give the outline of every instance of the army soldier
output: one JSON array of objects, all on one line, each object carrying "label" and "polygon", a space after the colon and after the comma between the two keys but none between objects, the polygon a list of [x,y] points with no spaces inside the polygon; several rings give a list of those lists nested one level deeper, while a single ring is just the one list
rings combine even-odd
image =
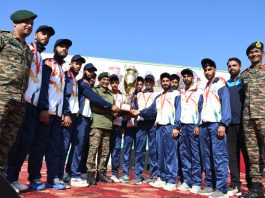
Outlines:
[{"label": "army soldier", "polygon": [[31,66],[30,70],[29,75],[28,87],[25,93],[24,100],[25,98],[25,114],[22,126],[20,128],[17,134],[16,140],[11,149],[9,153],[8,160],[7,178],[11,185],[21,191],[26,190],[28,187],[18,182],[19,173],[25,159],[28,154],[32,144],[34,140],[38,118],[38,102],[41,84],[42,76],[42,59],[41,54],[45,49],[45,47],[48,43],[51,36],[55,34],[54,28],[44,25],[43,26],[39,26],[34,35],[35,42],[29,45],[30,48],[34,56]]},{"label": "army soldier", "polygon": [[263,148],[265,141],[265,108],[264,104],[265,100],[265,66],[262,61],[264,54],[264,45],[261,41],[256,41],[249,46],[246,51],[246,54],[251,63],[251,66],[241,73],[241,78],[243,82],[245,93],[245,100],[243,110],[243,127],[246,144],[247,152],[249,157],[250,169],[250,176],[252,183],[248,193],[242,197],[260,198],[264,197],[263,191],[262,178],[262,163],[263,163],[261,159]]},{"label": "army soldier", "polygon": [[8,151],[15,140],[17,132],[22,123],[24,115],[23,95],[27,87],[29,71],[33,56],[28,46],[25,41],[26,37],[31,34],[33,26],[33,22],[37,15],[30,11],[24,10],[20,10],[13,13],[10,18],[13,22],[14,32],[4,31],[0,31],[0,102],[0,173],[4,171],[6,167]]},{"label": "army soldier", "polygon": [[[113,180],[106,176],[106,163],[109,152],[110,138],[112,127],[112,123],[114,118],[110,110],[106,110],[98,105],[92,104],[91,107],[92,113],[92,117],[93,121],[91,127],[91,131],[89,135],[89,149],[87,163],[88,172],[90,172],[88,175],[88,184],[95,179],[91,178],[98,169],[97,176],[97,180],[103,182],[112,183]],[[114,99],[113,94],[108,88],[110,81],[110,77],[108,72],[104,72],[98,75],[99,86],[93,88],[95,92],[101,96],[105,100],[112,104],[114,103]],[[98,162],[97,168],[95,162],[97,151],[98,153]]]}]

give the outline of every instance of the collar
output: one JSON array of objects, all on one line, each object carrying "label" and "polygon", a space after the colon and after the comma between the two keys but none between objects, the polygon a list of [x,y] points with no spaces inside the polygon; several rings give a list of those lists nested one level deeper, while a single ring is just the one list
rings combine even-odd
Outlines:
[{"label": "collar", "polygon": [[190,86],[188,90],[184,89],[186,88],[182,89],[183,93],[185,91],[195,91],[197,90],[197,85],[194,83],[193,82],[191,86]]},{"label": "collar", "polygon": [[39,53],[43,53],[41,52],[45,51],[46,48],[38,41],[34,42],[36,43],[37,50]]}]

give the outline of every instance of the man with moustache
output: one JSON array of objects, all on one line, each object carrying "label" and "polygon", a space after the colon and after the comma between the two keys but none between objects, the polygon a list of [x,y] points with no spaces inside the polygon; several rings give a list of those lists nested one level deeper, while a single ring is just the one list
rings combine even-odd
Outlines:
[{"label": "man with moustache", "polygon": [[[92,113],[92,117],[93,121],[91,127],[91,131],[89,135],[89,147],[87,163],[88,172],[93,173],[90,175],[94,175],[97,171],[97,181],[109,183],[113,183],[113,180],[109,178],[106,174],[107,168],[106,163],[109,153],[110,138],[111,134],[112,124],[114,117],[110,110],[106,110],[98,105],[92,104],[91,107]],[[113,94],[108,88],[110,81],[110,76],[108,72],[103,72],[98,75],[99,86],[93,88],[93,90],[105,100],[113,105],[114,101]],[[97,153],[98,155],[98,163],[95,162]]]},{"label": "man with moustache", "polygon": [[172,74],[171,76],[172,80],[171,82],[171,86],[174,90],[178,90],[179,88],[180,77],[176,74]]},{"label": "man with moustache", "polygon": [[202,195],[207,195],[211,198],[218,197],[226,197],[227,189],[228,167],[228,157],[226,137],[226,129],[229,125],[231,120],[230,95],[224,79],[215,76],[216,72],[216,65],[214,61],[208,58],[204,58],[201,62],[202,67],[204,71],[205,76],[208,81],[203,91],[203,99],[202,110],[200,116],[201,120],[200,131],[200,142],[203,167],[205,170],[205,182],[206,188],[197,192]]},{"label": "man with moustache", "polygon": [[229,158],[229,164],[231,183],[227,193],[228,196],[241,196],[240,168],[240,150],[244,157],[245,164],[246,168],[246,180],[249,186],[250,185],[249,170],[249,166],[248,159],[246,151],[245,142],[243,131],[242,120],[242,114],[244,99],[244,94],[243,85],[242,81],[240,77],[241,66],[241,62],[238,58],[234,57],[228,59],[227,63],[228,71],[230,74],[230,78],[227,82],[228,87],[230,95],[231,113],[231,122],[227,129],[227,143]]},{"label": "man with moustache", "polygon": [[183,90],[181,90],[180,102],[178,102],[177,112],[175,124],[173,131],[180,136],[179,141],[180,146],[179,149],[182,163],[182,167],[183,178],[183,182],[178,188],[178,190],[183,191],[189,191],[193,193],[197,194],[200,189],[202,179],[201,168],[200,152],[199,141],[199,115],[201,110],[202,98],[202,91],[194,82],[194,75],[192,70],[187,68],[181,71],[181,73],[185,87]]},{"label": "man with moustache", "polygon": [[243,81],[244,88],[245,94],[245,98],[243,112],[243,127],[245,139],[246,146],[249,159],[250,169],[250,177],[252,183],[247,194],[246,194],[241,197],[254,198],[264,198],[262,179],[262,166],[263,168],[262,154],[263,148],[265,144],[265,108],[264,104],[265,100],[265,64],[262,62],[264,54],[264,44],[259,41],[255,41],[249,45],[246,51],[246,54],[252,65],[242,72],[241,77]]},{"label": "man with moustache", "polygon": [[[62,67],[65,58],[68,54],[68,48],[72,45],[72,41],[68,39],[60,39],[55,42],[54,49],[54,54],[53,58],[48,58],[44,60],[42,68],[42,80],[38,105],[39,111],[39,121],[37,125],[37,130],[34,142],[29,155],[28,165],[29,179],[30,183],[29,187],[34,190],[42,190],[45,188],[53,188],[57,190],[61,190],[67,187],[63,184],[62,184],[58,177],[59,175],[59,169],[60,149],[62,138],[61,125],[63,109],[65,77]],[[42,162],[44,155],[46,160],[47,170],[47,181],[44,187],[41,182],[41,172]]]},{"label": "man with moustache", "polygon": [[171,191],[176,190],[176,180],[178,169],[177,145],[178,143],[177,134],[173,134],[172,132],[174,125],[175,117],[176,113],[175,110],[177,106],[177,97],[179,97],[178,93],[171,89],[171,75],[165,72],[160,75],[160,80],[163,92],[157,96],[151,106],[140,111],[136,110],[132,110],[131,113],[135,116],[139,115],[145,119],[151,119],[155,118],[157,141],[158,167],[158,179],[154,183],[150,183],[151,186],[158,188],[163,188],[164,190]]},{"label": "man with moustache", "polygon": [[32,143],[33,143],[36,130],[36,126],[38,121],[38,103],[41,85],[42,77],[42,60],[41,53],[45,50],[45,46],[48,44],[50,37],[56,33],[52,27],[45,25],[42,26],[39,26],[34,35],[35,42],[29,45],[33,55],[33,60],[30,68],[28,86],[24,96],[25,102],[25,114],[23,123],[19,130],[17,135],[16,140],[9,153],[8,160],[7,178],[11,185],[20,191],[26,190],[28,187],[18,182],[19,173],[24,161],[30,150]]},{"label": "man with moustache", "polygon": [[28,79],[30,66],[32,62],[33,56],[25,40],[31,33],[32,31],[34,20],[37,16],[35,13],[25,10],[20,10],[13,13],[10,17],[13,22],[14,32],[4,31],[0,31],[0,102],[0,174],[4,174],[7,166],[7,160],[9,151],[16,138],[17,133],[23,121],[24,113],[24,93],[27,88]]},{"label": "man with moustache", "polygon": [[[71,143],[71,147],[74,147],[76,140],[75,133],[77,121],[77,116],[79,111],[78,88],[78,84],[76,78],[81,68],[83,63],[85,63],[85,59],[79,55],[74,55],[71,60],[70,66],[69,70],[64,73],[66,78],[65,83],[65,91],[63,108],[62,129],[63,137],[60,155],[61,155],[60,161],[59,174],[59,179],[63,181],[65,163],[70,145]],[[81,178],[71,178],[71,186],[76,187],[84,187],[88,186],[86,180],[81,180]],[[76,164],[76,160],[72,160],[71,163]],[[71,157],[73,154],[71,152]]]}]

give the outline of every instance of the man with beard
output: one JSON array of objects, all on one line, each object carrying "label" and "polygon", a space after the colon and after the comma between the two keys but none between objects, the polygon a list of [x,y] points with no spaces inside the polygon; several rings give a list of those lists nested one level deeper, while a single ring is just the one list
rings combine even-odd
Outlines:
[{"label": "man with beard", "polygon": [[[111,136],[112,124],[114,117],[109,109],[107,110],[99,106],[92,103],[91,107],[92,113],[92,117],[93,121],[91,127],[91,131],[89,135],[89,147],[88,154],[87,165],[89,176],[88,180],[92,180],[95,178],[91,178],[97,171],[97,180],[102,182],[111,183],[114,181],[106,175],[107,168],[106,162],[109,154],[110,136]],[[108,72],[103,72],[98,75],[99,86],[93,88],[93,90],[105,100],[113,105],[114,99],[113,94],[108,88],[110,81],[110,76]],[[95,161],[97,156],[98,160],[97,166]]]},{"label": "man with beard", "polygon": [[155,182],[149,185],[158,188],[163,188],[164,190],[171,191],[176,190],[176,180],[178,169],[178,165],[177,146],[178,142],[177,135],[172,133],[173,128],[176,114],[175,110],[177,106],[177,102],[178,92],[173,91],[171,88],[171,77],[169,73],[162,73],[160,76],[160,80],[163,92],[157,96],[151,106],[140,111],[136,110],[132,110],[131,113],[135,116],[139,115],[145,119],[155,119],[157,140],[158,168],[159,166],[158,174],[158,178]]},{"label": "man with beard", "polygon": [[179,89],[179,85],[180,77],[176,74],[172,74],[171,77],[172,78],[171,85],[172,89],[177,90]]},{"label": "man with beard", "polygon": [[200,189],[202,179],[201,168],[200,152],[199,141],[199,115],[201,110],[202,98],[202,90],[193,82],[194,78],[193,70],[189,69],[185,69],[181,71],[185,88],[181,91],[180,102],[178,102],[177,113],[176,117],[175,126],[173,130],[176,134],[180,135],[179,140],[179,150],[181,158],[182,163],[182,167],[183,178],[183,182],[178,188],[178,190],[183,191],[189,191],[193,193],[197,194]]},{"label": "man with beard", "polygon": [[[71,60],[70,66],[69,70],[65,72],[66,79],[65,82],[65,91],[63,108],[62,131],[63,135],[62,146],[61,145],[62,150],[60,153],[61,157],[60,160],[59,175],[59,179],[63,181],[65,163],[70,145],[70,142],[72,147],[75,145],[76,139],[74,136],[76,128],[77,119],[77,115],[79,111],[78,90],[78,86],[76,78],[81,68],[83,63],[85,63],[85,59],[79,55],[74,55]],[[74,177],[71,181],[71,186],[76,187],[84,187],[88,186],[87,182],[78,178],[74,179]],[[71,161],[71,163],[76,163],[76,161]]]},{"label": "man with beard", "polygon": [[24,93],[27,87],[29,71],[33,56],[28,46],[24,40],[30,35],[32,31],[34,20],[37,16],[35,13],[25,10],[20,10],[13,13],[10,18],[13,22],[14,32],[4,31],[0,31],[0,102],[0,174],[4,174],[7,166],[7,159],[10,148],[15,141],[17,133],[23,121],[24,113]]},{"label": "man with beard", "polygon": [[59,171],[60,149],[62,137],[61,126],[64,96],[65,76],[62,67],[65,58],[68,54],[68,50],[72,43],[70,39],[60,39],[55,42],[54,49],[54,57],[45,59],[43,62],[42,73],[42,80],[38,105],[40,113],[39,114],[39,121],[37,124],[37,131],[35,137],[35,139],[29,154],[28,166],[29,178],[30,183],[29,187],[34,190],[42,190],[45,188],[41,182],[41,170],[43,157],[45,157],[47,168],[47,181],[45,185],[48,188],[53,188],[58,190],[65,189],[65,185],[61,183],[58,177]]},{"label": "man with beard", "polygon": [[[136,136],[135,145],[135,180],[134,184],[141,184],[146,181],[142,174],[144,169],[145,157],[146,149],[147,137],[148,135],[148,146],[150,165],[150,180],[155,181],[157,175],[158,169],[157,159],[156,144],[156,130],[154,126],[155,119],[144,119],[140,116],[137,120]],[[135,109],[140,111],[151,106],[151,105],[158,94],[158,92],[154,92],[153,86],[154,88],[155,79],[152,74],[146,75],[144,80],[145,88],[143,91],[138,93],[135,102]]]},{"label": "man with beard", "polygon": [[227,193],[230,196],[237,196],[241,195],[240,169],[240,149],[244,157],[245,164],[246,168],[246,180],[249,186],[250,183],[249,172],[249,165],[246,150],[242,124],[242,114],[244,99],[243,83],[240,77],[241,65],[241,61],[237,58],[233,57],[233,58],[228,59],[227,63],[228,69],[229,74],[230,72],[230,78],[227,82],[228,87],[230,95],[231,115],[231,122],[227,130],[227,142],[229,158],[229,164],[231,183]]},{"label": "man with beard", "polygon": [[25,100],[25,115],[23,123],[17,134],[16,140],[9,153],[8,160],[7,178],[11,185],[20,191],[26,190],[28,187],[18,182],[19,173],[24,161],[30,150],[32,143],[33,143],[36,130],[36,126],[38,121],[38,103],[41,85],[42,77],[42,62],[41,53],[45,50],[45,46],[48,44],[50,37],[56,33],[52,27],[45,25],[42,26],[39,26],[34,35],[35,42],[30,45],[30,48],[33,54],[34,55],[29,74],[28,88],[27,89],[24,96]]},{"label": "man with beard", "polygon": [[250,176],[252,183],[249,189],[249,193],[241,197],[256,198],[260,198],[264,197],[262,181],[262,154],[263,148],[265,144],[265,108],[264,104],[265,100],[265,66],[262,62],[264,54],[264,45],[261,41],[256,41],[249,45],[246,51],[246,54],[252,65],[244,71],[241,75],[243,82],[245,94],[245,99],[243,111],[243,127],[250,167]]},{"label": "man with beard", "polygon": [[226,137],[226,129],[229,125],[231,120],[230,95],[224,79],[215,76],[216,72],[216,65],[214,61],[208,58],[204,58],[201,62],[202,67],[204,71],[205,76],[208,81],[204,89],[203,94],[203,101],[201,114],[200,137],[200,142],[203,167],[205,170],[205,182],[206,188],[198,191],[199,194],[204,195],[209,195],[209,197],[225,197],[227,192],[228,164],[228,157]]}]

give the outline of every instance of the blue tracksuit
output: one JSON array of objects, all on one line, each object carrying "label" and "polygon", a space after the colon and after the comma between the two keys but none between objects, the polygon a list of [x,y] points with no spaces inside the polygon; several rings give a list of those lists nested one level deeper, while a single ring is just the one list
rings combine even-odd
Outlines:
[{"label": "blue tracksuit", "polygon": [[113,125],[113,128],[111,136],[111,142],[110,147],[111,159],[112,171],[112,175],[116,176],[118,179],[118,171],[120,160],[120,152],[121,148],[122,136],[121,126],[115,125]]},{"label": "blue tracksuit", "polygon": [[175,128],[182,132],[179,138],[179,150],[182,164],[183,182],[190,186],[200,186],[202,180],[200,152],[199,138],[194,136],[194,129],[199,126],[199,122],[200,118],[199,117],[201,111],[202,97],[202,92],[198,89],[196,85],[192,85],[188,90],[181,90],[181,96],[177,98],[181,101],[177,102],[178,106],[176,111]]},{"label": "blue tracksuit", "polygon": [[220,125],[227,127],[231,121],[231,117],[230,98],[228,89],[226,86],[225,81],[219,78],[215,78],[212,83],[207,84],[203,94],[203,101],[201,114],[200,137],[200,141],[202,158],[203,166],[205,170],[206,175],[205,179],[205,183],[207,187],[212,187],[225,193],[227,192],[228,165],[228,156],[226,138],[226,134],[223,139],[218,138],[217,131]]},{"label": "blue tracksuit", "polygon": [[[156,122],[157,130],[156,134],[158,161],[159,170],[158,175],[162,180],[168,183],[175,184],[178,171],[178,160],[177,153],[178,139],[172,139],[172,132],[174,125],[174,120],[172,121],[175,117],[175,111],[177,104],[177,98],[172,91],[167,91],[169,92],[158,95],[150,107],[140,111],[140,116],[146,119],[151,119],[156,117]],[[166,104],[167,106],[163,106]]]}]

